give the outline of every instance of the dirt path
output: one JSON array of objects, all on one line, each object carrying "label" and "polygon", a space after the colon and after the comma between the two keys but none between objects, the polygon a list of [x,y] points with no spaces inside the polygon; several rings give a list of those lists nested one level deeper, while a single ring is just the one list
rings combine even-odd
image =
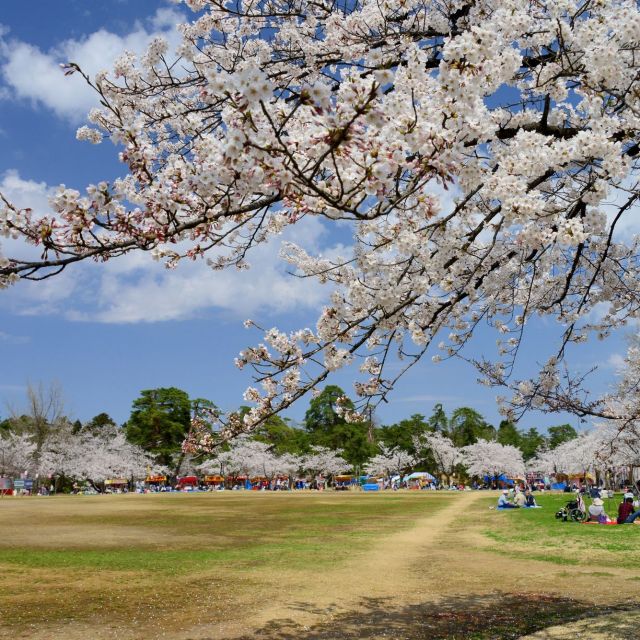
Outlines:
[{"label": "dirt path", "polygon": [[[461,511],[466,509],[482,495],[475,492],[469,492],[459,496],[451,503],[428,517],[419,520],[414,527],[383,539],[363,557],[359,557],[336,569],[319,575],[307,587],[304,595],[316,608],[312,611],[298,609],[301,623],[309,625],[315,624],[334,617],[341,612],[352,611],[363,598],[374,599],[392,598],[404,602],[408,602],[422,599],[424,594],[416,593],[416,584],[420,583],[421,570],[430,560],[434,548],[440,544]],[[291,605],[278,604],[263,611],[256,618],[256,622],[265,622],[281,616],[291,609]]]},{"label": "dirt path", "polygon": [[[358,613],[365,615],[372,603],[394,602],[413,603],[422,602],[434,592],[423,591],[425,576],[431,573],[428,569],[437,547],[439,553],[449,531],[461,512],[466,510],[483,495],[477,492],[458,494],[451,503],[419,521],[412,528],[385,537],[364,555],[358,555],[348,562],[330,570],[315,575],[311,581],[300,582],[300,574],[284,572],[275,577],[271,603],[253,610],[248,618],[241,622],[229,622],[214,630],[209,626],[193,628],[178,636],[179,640],[198,638],[220,640],[260,633],[258,629],[281,628],[283,624],[304,630],[329,624],[334,620]],[[436,580],[441,582],[445,576],[440,575]]]},{"label": "dirt path", "polygon": [[[478,501],[485,497],[481,492],[458,494],[451,503],[432,515],[419,521],[410,529],[385,538],[365,555],[334,569],[316,575],[311,582],[299,583],[299,575],[283,573],[278,579],[270,604],[255,608],[242,623],[230,622],[217,628],[192,629],[177,638],[217,640],[260,638],[271,640],[341,640],[346,638],[412,640],[443,638],[464,638],[476,628],[483,628],[483,618],[491,617],[508,629],[509,615],[500,618],[501,609],[516,612],[522,609],[522,615],[558,616],[549,620],[562,619],[563,613],[570,610],[576,615],[591,614],[600,606],[640,600],[640,582],[632,570],[607,567],[605,579],[601,567],[571,567],[522,558],[508,548],[498,555],[482,534],[481,527],[460,524],[460,514],[479,508]],[[538,640],[548,636],[532,636]]]}]

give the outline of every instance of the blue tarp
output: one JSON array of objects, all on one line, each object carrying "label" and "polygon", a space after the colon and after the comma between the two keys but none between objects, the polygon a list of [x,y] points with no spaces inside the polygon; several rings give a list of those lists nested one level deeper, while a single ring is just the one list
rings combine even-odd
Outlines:
[{"label": "blue tarp", "polygon": [[514,485],[514,480],[509,478],[504,474],[499,475],[495,476],[484,475],[484,483],[496,482],[500,482],[512,486]]},{"label": "blue tarp", "polygon": [[564,490],[566,487],[567,486],[565,482],[558,482],[551,485],[551,489],[556,490]]}]

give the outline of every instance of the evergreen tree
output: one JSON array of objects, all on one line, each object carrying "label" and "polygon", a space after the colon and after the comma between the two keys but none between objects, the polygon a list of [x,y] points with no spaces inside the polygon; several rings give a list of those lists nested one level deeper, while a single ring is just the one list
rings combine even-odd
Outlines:
[{"label": "evergreen tree", "polygon": [[[316,397],[311,400],[309,408],[305,415],[305,427],[309,434],[311,444],[322,446],[335,450],[342,450],[344,459],[354,467],[361,466],[377,452],[376,444],[370,440],[370,425],[366,423],[347,423],[336,411],[338,398],[345,398],[344,390],[334,385],[329,385]],[[353,403],[347,399],[343,406],[348,409],[353,407]]]},{"label": "evergreen tree", "polygon": [[462,407],[455,410],[450,419],[446,435],[448,435],[457,447],[461,447],[475,444],[479,439],[492,440],[495,438],[496,434],[494,427],[486,422],[481,414],[472,408],[466,407]]},{"label": "evergreen tree", "polygon": [[432,431],[446,432],[448,428],[449,422],[446,414],[443,408],[442,404],[439,403],[434,406],[433,412],[431,416],[428,421],[430,427]]},{"label": "evergreen tree", "polygon": [[[258,441],[272,445],[272,451],[277,455],[288,453],[299,455],[310,452],[310,438],[308,433],[287,423],[288,419],[284,419],[277,415],[273,415],[260,425],[254,433],[254,439]],[[241,413],[248,411],[248,407],[241,407]]]},{"label": "evergreen tree", "polygon": [[496,437],[497,442],[503,445],[511,445],[520,448],[522,436],[521,435],[514,423],[508,420],[502,420],[499,425]]},{"label": "evergreen tree", "polygon": [[[138,445],[155,456],[159,463],[172,467],[174,463],[174,456],[181,453],[181,445],[189,430],[191,418],[191,403],[187,393],[179,389],[173,387],[143,390],[140,397],[133,402],[131,417],[124,426],[127,439],[134,444]],[[179,472],[179,463],[174,471]]]},{"label": "evergreen tree", "polygon": [[531,428],[525,433],[521,434],[520,448],[522,451],[524,460],[527,461],[535,457],[538,451],[545,445],[546,441],[545,437],[538,432],[536,428]]},{"label": "evergreen tree", "polygon": [[399,448],[412,454],[416,454],[413,439],[413,438],[434,430],[422,414],[414,414],[410,418],[401,420],[397,423],[380,428],[376,430],[376,434],[379,440],[389,448]]},{"label": "evergreen tree", "polygon": [[563,425],[553,426],[548,428],[548,440],[549,448],[553,449],[562,443],[567,442],[578,437],[578,434],[572,426],[568,424],[561,424]]}]

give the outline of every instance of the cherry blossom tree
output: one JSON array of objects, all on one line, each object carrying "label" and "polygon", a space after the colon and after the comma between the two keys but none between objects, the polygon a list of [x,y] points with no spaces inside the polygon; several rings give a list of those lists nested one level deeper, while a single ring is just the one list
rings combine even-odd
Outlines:
[{"label": "cherry blossom tree", "polygon": [[567,466],[564,446],[562,445],[555,448],[539,451],[536,456],[527,463],[527,470],[543,473],[546,476],[551,476],[559,473],[563,473]]},{"label": "cherry blossom tree", "polygon": [[445,476],[448,484],[450,483],[451,476],[454,475],[456,466],[463,461],[462,451],[454,445],[451,439],[438,432],[426,433],[414,439],[414,446],[418,452],[427,450],[430,451],[437,465],[437,471]]},{"label": "cherry blossom tree", "polygon": [[4,476],[19,475],[25,472],[33,471],[34,465],[34,455],[36,451],[36,445],[30,435],[10,433],[0,437],[0,476]]},{"label": "cherry blossom tree", "polygon": [[70,426],[66,428],[58,430],[54,436],[48,440],[45,447],[41,450],[37,470],[41,475],[62,476],[79,480],[88,480],[94,483],[99,483],[113,477],[142,478],[146,476],[148,471],[159,474],[168,472],[167,468],[156,464],[152,458],[141,448],[128,442],[122,432],[104,437],[97,436],[89,432],[74,433]]},{"label": "cherry blossom tree", "polygon": [[[139,58],[125,51],[111,72],[89,78],[75,61],[64,65],[64,73],[83,77],[102,103],[76,135],[94,144],[108,139],[117,145],[127,173],[118,180],[88,185],[84,194],[62,185],[51,201],[51,213],[20,209],[5,198],[0,209],[0,234],[36,247],[40,255],[18,251],[0,258],[0,285],[47,278],[82,260],[105,261],[133,251],[147,251],[171,269],[184,259],[206,259],[212,268],[247,267],[251,249],[310,216],[351,224],[354,244],[339,257],[312,256],[299,246],[286,245],[282,252],[297,276],[329,283],[332,289],[314,330],[265,331],[263,343],[242,352],[236,364],[253,368],[257,382],[245,396],[255,407],[241,419],[236,415],[221,426],[220,440],[250,428],[314,388],[332,372],[357,361],[363,376],[356,384],[360,410],[385,398],[401,374],[385,368],[393,348],[408,368],[441,342],[434,358],[461,356],[476,364],[485,382],[515,390],[503,403],[506,414],[515,416],[530,407],[612,417],[605,399],[582,395],[582,376],[562,372],[561,363],[570,347],[593,333],[602,337],[639,315],[638,239],[620,229],[634,216],[638,198],[640,10],[634,0],[417,0],[345,3],[299,0],[226,3],[215,0],[185,0],[196,13],[193,22],[180,26],[183,42],[175,53],[159,38]],[[562,337],[531,380],[513,380],[513,367],[527,325],[536,315],[556,317],[562,325]],[[474,359],[463,350],[481,321],[490,324],[502,336],[494,359]],[[436,197],[442,187],[454,196],[450,206]],[[354,420],[363,412],[347,409]]]},{"label": "cherry blossom tree", "polygon": [[516,447],[509,445],[505,445],[492,441],[480,440],[476,443],[462,448],[462,460],[470,476],[477,477],[487,476],[494,477],[504,474],[511,478],[523,478],[525,473],[525,467],[521,451]]},{"label": "cherry blossom tree", "polygon": [[364,468],[368,474],[377,476],[379,475],[386,476],[399,475],[416,463],[415,457],[399,447],[388,447],[383,444],[379,444],[380,453],[375,456],[366,464]]},{"label": "cherry blossom tree", "polygon": [[259,441],[253,440],[246,436],[242,436],[233,440],[228,451],[221,451],[214,457],[201,463],[197,468],[203,473],[213,473],[254,476],[263,476],[270,480],[278,475],[291,476],[304,466],[304,458],[291,454],[276,455],[272,450],[272,446]]},{"label": "cherry blossom tree", "polygon": [[302,457],[302,468],[314,475],[331,476],[339,474],[349,470],[349,465],[340,455],[340,451],[334,451],[324,447],[317,446],[312,446],[311,453]]},{"label": "cherry blossom tree", "polygon": [[633,468],[640,466],[640,447],[635,423],[624,422],[624,429],[614,421],[599,423],[589,432],[580,434],[577,438],[561,444],[553,449],[542,451],[527,464],[528,469],[541,472],[548,476],[566,475],[583,477],[589,474],[597,479],[605,479],[608,485],[612,479],[633,479]]},{"label": "cherry blossom tree", "polygon": [[220,473],[224,475],[256,475],[265,462],[266,457],[271,456],[269,452],[269,446],[264,443],[252,440],[247,435],[234,440],[227,451],[221,451],[212,459],[204,462],[197,467],[202,471],[209,473]]}]

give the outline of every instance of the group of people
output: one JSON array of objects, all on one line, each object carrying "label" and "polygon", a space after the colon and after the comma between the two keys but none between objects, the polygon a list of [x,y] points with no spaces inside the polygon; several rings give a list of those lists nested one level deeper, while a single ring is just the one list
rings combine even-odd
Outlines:
[{"label": "group of people", "polygon": [[[628,490],[623,496],[622,502],[618,505],[617,524],[633,524],[640,515],[640,504],[634,500],[634,495]],[[588,518],[590,522],[608,523],[613,522],[606,513],[604,507],[604,502],[600,497],[595,497],[588,509]]]},{"label": "group of people", "polygon": [[518,486],[515,489],[503,490],[498,500],[498,509],[526,508],[537,507],[535,499],[531,491],[527,489],[523,492]]}]

